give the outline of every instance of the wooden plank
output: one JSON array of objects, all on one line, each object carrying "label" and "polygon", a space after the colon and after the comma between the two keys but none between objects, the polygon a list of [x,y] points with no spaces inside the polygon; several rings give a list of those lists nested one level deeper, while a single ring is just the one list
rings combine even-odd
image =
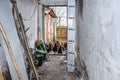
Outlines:
[{"label": "wooden plank", "polygon": [[14,56],[13,52],[11,47],[7,36],[0,22],[0,30],[5,41],[6,45],[8,49],[8,51],[10,55],[10,57],[14,66],[16,72],[18,76],[18,79],[21,80],[22,80],[22,76],[19,69]]},{"label": "wooden plank", "polygon": [[4,80],[2,72],[2,66],[0,64],[0,80]]}]

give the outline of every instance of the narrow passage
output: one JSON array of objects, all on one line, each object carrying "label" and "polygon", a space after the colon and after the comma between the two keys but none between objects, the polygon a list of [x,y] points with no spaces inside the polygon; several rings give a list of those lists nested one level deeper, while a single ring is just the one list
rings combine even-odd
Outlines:
[{"label": "narrow passage", "polygon": [[45,62],[42,66],[42,67],[39,68],[39,71],[42,71],[40,72],[41,76],[40,75],[41,79],[42,80],[79,80],[75,78],[77,77],[73,74],[75,73],[71,73],[67,72],[67,71],[66,56],[65,56],[61,54],[62,55],[56,55],[55,53],[55,55],[51,53],[51,55],[49,55],[49,61]]}]

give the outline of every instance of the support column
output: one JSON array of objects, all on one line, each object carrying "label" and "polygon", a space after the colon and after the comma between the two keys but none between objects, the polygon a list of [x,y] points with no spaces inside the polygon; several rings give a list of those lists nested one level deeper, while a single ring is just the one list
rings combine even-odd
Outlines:
[{"label": "support column", "polygon": [[67,44],[68,48],[67,49],[67,63],[68,71],[70,72],[74,72],[75,66],[75,52],[76,54],[75,49],[75,0],[68,0],[68,39]]}]

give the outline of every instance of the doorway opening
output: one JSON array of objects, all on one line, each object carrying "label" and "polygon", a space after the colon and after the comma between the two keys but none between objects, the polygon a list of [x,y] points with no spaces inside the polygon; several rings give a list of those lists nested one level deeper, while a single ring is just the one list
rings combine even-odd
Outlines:
[{"label": "doorway opening", "polygon": [[43,25],[44,23],[43,30],[43,35],[44,33],[43,39],[45,42],[47,46],[46,45],[47,50],[49,53],[50,54],[60,54],[58,53],[62,54],[66,54],[67,48],[67,6],[44,6],[43,13],[44,11],[43,16],[43,22],[44,20]]},{"label": "doorway opening", "polygon": [[[68,5],[64,6],[43,6],[43,19],[42,36],[43,41],[45,42],[47,51],[49,55],[49,61],[46,62],[41,66],[47,70],[47,73],[46,73],[40,77],[46,80],[76,80],[76,75],[73,77],[74,74],[76,74],[74,70],[75,70],[75,2],[73,1],[74,2],[69,1]],[[57,44],[57,46],[55,49],[55,44]],[[71,73],[68,73],[69,72]]]},{"label": "doorway opening", "polygon": [[67,36],[68,29],[67,24],[67,6],[44,6],[43,13],[44,11],[43,16],[43,21],[44,21],[43,23],[44,25],[42,30],[43,34],[43,39],[45,42],[48,54],[49,54],[48,57],[49,55],[48,60],[50,61],[48,61],[44,63],[43,63],[42,67],[47,71],[47,73],[43,73],[45,74],[40,77],[44,79],[42,80],[75,80],[73,76],[72,78],[72,73],[68,73],[67,66],[67,41],[68,43]]}]

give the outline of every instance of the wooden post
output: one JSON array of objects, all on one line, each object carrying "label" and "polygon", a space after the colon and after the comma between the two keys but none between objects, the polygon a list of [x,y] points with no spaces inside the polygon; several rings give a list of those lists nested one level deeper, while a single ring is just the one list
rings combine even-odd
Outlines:
[{"label": "wooden post", "polygon": [[18,79],[21,80],[22,80],[22,76],[19,69],[14,56],[13,52],[8,39],[6,34],[5,31],[4,31],[2,26],[0,22],[0,30],[2,34],[5,41],[6,45],[8,49],[8,51],[10,55],[10,57],[14,66],[16,72],[18,76]]}]

